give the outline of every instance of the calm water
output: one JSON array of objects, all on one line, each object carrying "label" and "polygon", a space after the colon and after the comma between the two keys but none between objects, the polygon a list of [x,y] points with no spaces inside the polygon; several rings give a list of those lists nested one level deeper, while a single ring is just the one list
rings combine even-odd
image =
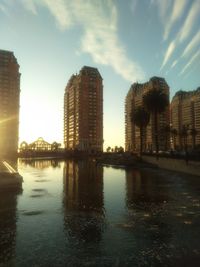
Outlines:
[{"label": "calm water", "polygon": [[199,266],[200,258],[200,182],[199,177],[191,177],[181,174],[158,170],[147,170],[140,171],[132,169],[127,170],[96,166],[92,162],[54,161],[40,160],[42,161],[18,161],[18,169],[24,180],[22,192],[0,192],[0,266],[149,266]]}]

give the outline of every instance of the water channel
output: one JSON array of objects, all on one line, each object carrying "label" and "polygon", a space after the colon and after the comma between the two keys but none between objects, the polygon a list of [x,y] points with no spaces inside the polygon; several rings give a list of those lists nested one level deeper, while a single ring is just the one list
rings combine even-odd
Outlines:
[{"label": "water channel", "polygon": [[18,160],[18,171],[23,177],[23,190],[18,192],[0,192],[0,266],[118,266],[200,266],[200,181],[198,177],[163,170],[151,169],[137,170],[98,166],[92,161],[75,161],[35,160],[28,161]]}]

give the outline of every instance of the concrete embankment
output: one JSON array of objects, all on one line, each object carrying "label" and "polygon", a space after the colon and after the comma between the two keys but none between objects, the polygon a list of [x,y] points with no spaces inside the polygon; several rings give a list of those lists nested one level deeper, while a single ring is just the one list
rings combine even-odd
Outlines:
[{"label": "concrete embankment", "polygon": [[123,167],[132,167],[136,168],[151,167],[158,167],[154,164],[148,163],[142,161],[141,158],[136,155],[128,153],[103,153],[101,156],[96,158],[96,162],[99,164],[114,166]]},{"label": "concrete embankment", "polygon": [[182,159],[178,159],[166,158],[161,157],[157,160],[154,156],[142,156],[143,161],[149,163],[157,165],[160,168],[171,170],[175,171],[182,172],[194,175],[196,175],[200,176],[200,161],[188,161],[188,164],[186,164],[186,161]]}]

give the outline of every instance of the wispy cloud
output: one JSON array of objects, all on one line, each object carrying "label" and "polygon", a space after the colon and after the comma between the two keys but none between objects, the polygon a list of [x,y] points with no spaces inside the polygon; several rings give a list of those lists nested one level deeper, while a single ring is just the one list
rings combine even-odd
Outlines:
[{"label": "wispy cloud", "polygon": [[189,44],[188,44],[183,53],[182,56],[183,57],[189,56],[190,54],[193,50],[194,49],[198,46],[199,48],[200,46],[200,29],[198,33],[197,31],[197,33],[193,38]]},{"label": "wispy cloud", "polygon": [[[161,66],[161,68],[162,70],[171,57],[176,48],[188,38],[193,30],[193,27],[199,15],[200,9],[200,5],[199,0],[196,0],[192,5],[189,12],[184,24],[183,25],[183,26],[175,38],[169,45],[167,49],[164,57],[163,62]],[[173,48],[172,46],[173,43]]]},{"label": "wispy cloud", "polygon": [[[130,60],[127,56],[124,48],[118,37],[117,29],[118,15],[116,7],[113,0],[103,0],[99,1],[89,0],[81,1],[83,0],[39,0],[41,1],[33,0],[28,0],[37,5],[43,5],[49,10],[54,17],[61,30],[66,30],[74,25],[80,25],[83,30],[83,34],[81,37],[81,51],[90,54],[95,63],[111,66],[120,76],[129,81],[140,80],[144,79],[144,74],[138,63]],[[24,8],[27,8],[26,4]]]},{"label": "wispy cloud", "polygon": [[200,55],[200,50],[198,50],[192,57],[190,60],[185,66],[179,74],[179,76],[185,73],[185,72],[191,65]]},{"label": "wispy cloud", "polygon": [[162,22],[163,22],[163,25],[165,25],[166,21],[168,18],[169,10],[171,6],[172,2],[172,0],[151,0],[151,5],[154,5],[158,8],[158,12]]},{"label": "wispy cloud", "polygon": [[[47,7],[56,20],[61,30],[64,30],[68,28],[73,25],[73,16],[70,4],[70,1],[60,0],[40,0],[40,4],[42,4]],[[32,0],[35,1],[37,0]]]},{"label": "wispy cloud", "polygon": [[177,65],[178,61],[177,59],[175,60],[174,60],[171,66],[171,68],[173,68]]},{"label": "wispy cloud", "polygon": [[196,0],[193,4],[186,19],[181,32],[180,31],[180,36],[179,38],[180,42],[184,41],[189,35],[191,32],[191,31],[193,28],[194,23],[197,17],[199,17],[200,7],[200,1],[198,0]]},{"label": "wispy cloud", "polygon": [[174,61],[171,66],[171,69],[174,68],[181,58],[186,58],[196,49],[194,48],[200,47],[200,31],[195,35],[194,36],[190,42],[189,43],[184,50],[182,54],[179,58],[179,59],[174,60]]},{"label": "wispy cloud", "polygon": [[21,0],[23,5],[24,5],[26,9],[30,11],[35,15],[37,14],[37,11],[36,6],[34,2],[34,0]]},{"label": "wispy cloud", "polygon": [[173,8],[170,16],[165,24],[164,35],[164,40],[167,40],[172,28],[179,18],[182,16],[186,6],[187,2],[187,0],[174,0]]},{"label": "wispy cloud", "polygon": [[168,47],[167,51],[166,51],[164,59],[161,67],[160,70],[162,70],[165,65],[168,61],[175,49],[176,43],[175,41],[172,41]]},{"label": "wispy cloud", "polygon": [[2,4],[0,4],[0,11],[1,11],[6,14],[6,9],[4,5]]},{"label": "wispy cloud", "polygon": [[10,16],[9,9],[11,5],[11,0],[9,0],[5,1],[7,0],[1,0],[0,7],[0,12],[3,12],[5,15]]},{"label": "wispy cloud", "polygon": [[139,2],[137,1],[139,0],[132,0],[130,4],[131,11],[134,13],[136,9]]}]

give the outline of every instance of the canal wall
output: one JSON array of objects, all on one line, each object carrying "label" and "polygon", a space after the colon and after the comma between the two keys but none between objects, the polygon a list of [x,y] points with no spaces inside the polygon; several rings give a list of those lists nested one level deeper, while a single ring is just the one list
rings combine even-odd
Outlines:
[{"label": "canal wall", "polygon": [[146,156],[142,156],[143,161],[149,163],[155,164],[160,168],[171,170],[175,171],[182,172],[194,175],[196,175],[200,176],[200,161],[189,161],[187,165],[186,162],[186,161],[182,159],[176,159],[160,157],[158,160],[154,157],[156,156],[148,156],[144,155]]}]

